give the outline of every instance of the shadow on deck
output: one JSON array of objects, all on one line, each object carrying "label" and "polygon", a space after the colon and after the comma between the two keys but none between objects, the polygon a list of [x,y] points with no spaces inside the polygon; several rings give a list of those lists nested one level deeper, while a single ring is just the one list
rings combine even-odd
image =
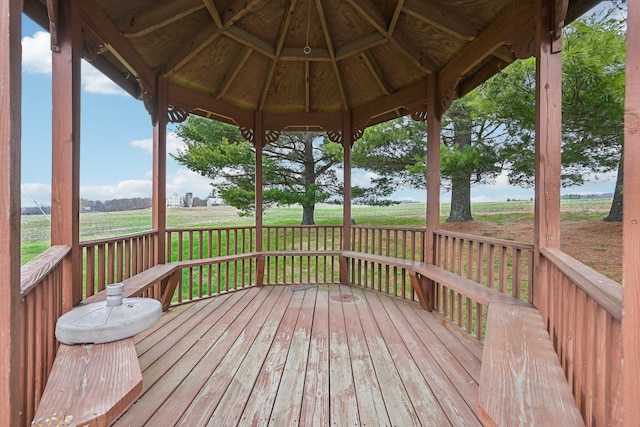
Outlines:
[{"label": "shadow on deck", "polygon": [[333,285],[307,286],[265,286],[251,288],[172,308],[154,328],[136,336],[136,345],[143,374],[143,392],[133,405],[115,422],[115,426],[144,425],[311,425],[481,425],[476,412],[482,350],[479,344],[450,330],[435,316],[414,303],[356,287]]}]

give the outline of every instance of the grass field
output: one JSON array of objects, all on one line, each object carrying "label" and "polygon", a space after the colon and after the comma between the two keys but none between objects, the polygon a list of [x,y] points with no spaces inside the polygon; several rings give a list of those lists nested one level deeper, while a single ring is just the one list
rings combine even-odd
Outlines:
[{"label": "grass field", "polygon": [[[462,224],[447,224],[445,228],[487,236],[532,242],[533,202],[525,201],[476,203],[472,209],[475,222]],[[115,236],[149,230],[151,226],[151,210],[142,210],[106,213],[81,213],[80,218],[80,230],[81,240]],[[218,206],[220,207],[168,209],[166,225],[170,228],[215,227],[250,225],[254,223],[253,217],[239,217],[234,207]],[[357,225],[377,226],[421,227],[425,225],[425,204],[403,204],[385,207],[352,206],[352,215]],[[587,226],[597,230],[603,229],[601,220],[607,214],[611,201],[607,199],[584,199],[580,200],[563,200],[561,206],[563,226],[567,223],[569,229],[578,227],[576,238],[598,238],[593,231],[585,231],[578,226]],[[41,215],[22,216],[22,262],[26,263],[49,247],[50,224],[48,218]],[[264,225],[292,225],[299,224],[302,213],[301,207],[277,207],[265,212]],[[324,225],[342,224],[342,206],[324,205],[316,206],[316,223]],[[601,260],[605,254],[601,244],[593,246],[593,259]],[[449,204],[443,204],[441,209],[442,221],[446,219],[449,209]],[[582,257],[570,254],[588,264],[589,252]],[[618,273],[607,274],[615,280]]]}]

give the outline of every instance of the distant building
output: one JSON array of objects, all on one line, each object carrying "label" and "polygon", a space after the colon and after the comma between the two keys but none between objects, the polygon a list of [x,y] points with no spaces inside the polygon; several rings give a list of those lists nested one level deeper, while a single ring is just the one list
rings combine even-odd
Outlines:
[{"label": "distant building", "polygon": [[207,206],[209,207],[216,206],[225,205],[225,203],[223,199],[218,197],[209,197],[207,200]]},{"label": "distant building", "polygon": [[193,207],[193,195],[191,192],[187,192],[189,193],[186,193],[183,202],[184,202],[183,205],[185,207]]},{"label": "distant building", "polygon": [[177,208],[184,207],[184,198],[178,194],[174,193],[166,198],[166,207],[169,208]]}]

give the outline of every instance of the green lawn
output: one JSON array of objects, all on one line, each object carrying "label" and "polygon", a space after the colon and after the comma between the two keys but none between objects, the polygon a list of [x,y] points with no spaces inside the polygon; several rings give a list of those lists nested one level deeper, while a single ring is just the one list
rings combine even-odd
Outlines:
[{"label": "green lawn", "polygon": [[[83,212],[80,216],[80,230],[81,240],[115,236],[149,230],[151,226],[151,210],[142,210],[106,213]],[[352,206],[352,216],[357,225],[376,226],[421,227],[425,225],[426,205],[416,203],[384,207]],[[253,225],[254,221],[252,217],[240,217],[234,208],[222,206],[220,207],[169,209],[167,215],[167,224],[168,228],[219,227]],[[475,219],[506,225],[533,221],[533,201],[515,201],[513,202],[490,202],[473,204],[472,211]],[[50,224],[48,218],[41,215],[22,216],[22,262],[26,263],[49,247]],[[581,221],[592,221],[601,220],[608,211],[611,201],[607,199],[586,199],[582,200],[562,200],[562,220]],[[302,213],[301,207],[276,207],[265,212],[264,225],[294,225],[299,224]],[[342,206],[322,204],[316,207],[316,223],[322,225],[342,224]],[[446,219],[449,209],[449,204],[442,204],[441,210],[442,220]]]}]

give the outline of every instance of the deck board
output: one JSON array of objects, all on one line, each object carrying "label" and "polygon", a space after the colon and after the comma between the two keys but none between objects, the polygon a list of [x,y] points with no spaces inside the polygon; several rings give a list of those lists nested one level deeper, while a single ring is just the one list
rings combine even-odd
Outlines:
[{"label": "deck board", "polygon": [[134,337],[143,370],[144,387],[141,396],[114,425],[119,426],[157,425],[371,425],[480,425],[474,411],[477,400],[477,382],[473,375],[480,370],[480,361],[462,340],[466,340],[447,329],[433,315],[421,309],[418,304],[355,287],[336,285],[321,285],[312,287],[266,286],[242,290],[170,309],[155,329]]}]

